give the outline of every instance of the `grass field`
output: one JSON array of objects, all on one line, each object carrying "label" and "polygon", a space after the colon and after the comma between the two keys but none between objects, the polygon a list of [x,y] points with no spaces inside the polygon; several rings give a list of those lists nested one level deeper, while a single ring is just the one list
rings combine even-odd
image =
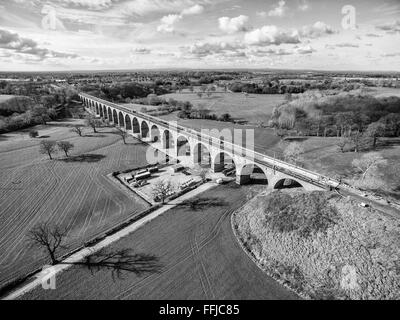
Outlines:
[{"label": "grass field", "polygon": [[88,270],[75,266],[57,276],[55,290],[44,290],[40,287],[22,297],[24,299],[297,299],[295,295],[264,274],[245,253],[235,239],[230,222],[230,215],[245,203],[250,190],[254,193],[256,189],[249,187],[241,187],[231,184],[210,189],[197,197],[205,199],[212,199],[216,204],[194,210],[184,206],[174,208],[148,223],[138,230],[110,246],[110,250],[132,248],[137,252],[156,256],[161,269],[157,272],[139,275],[124,272],[122,279],[113,279],[110,271],[102,270],[93,274]]},{"label": "grass field", "polygon": [[270,119],[270,116],[274,107],[285,101],[284,95],[274,94],[250,94],[246,97],[243,93],[229,93],[214,93],[210,98],[205,95],[201,98],[198,97],[196,93],[175,93],[165,95],[161,97],[177,99],[179,101],[190,101],[195,107],[204,106],[205,109],[210,109],[212,113],[216,113],[218,116],[224,113],[228,113],[236,120],[241,120],[246,121],[249,123],[257,124],[261,122],[267,123]]},{"label": "grass field", "polygon": [[[102,128],[96,135],[87,130],[84,137],[79,137],[70,131],[69,126],[77,121],[64,123],[50,123],[50,125],[38,127],[40,138],[30,139],[26,132],[16,132],[0,136],[0,286],[13,279],[33,269],[41,266],[46,262],[42,253],[27,246],[26,233],[39,221],[49,221],[55,224],[70,227],[69,240],[71,247],[80,245],[90,237],[114,225],[120,221],[147,208],[147,204],[139,198],[126,192],[106,176],[113,171],[127,169],[146,164],[145,155],[145,146],[135,143],[133,139],[128,139],[129,144],[124,145],[118,136],[112,132],[112,128]],[[47,156],[39,153],[39,142],[45,138],[56,140],[68,140],[75,145],[70,161],[63,161],[64,155],[59,153],[54,161],[50,161]],[[81,154],[80,158],[74,157]]]},{"label": "grass field", "polygon": [[15,97],[14,95],[0,95],[0,103],[1,103]]}]

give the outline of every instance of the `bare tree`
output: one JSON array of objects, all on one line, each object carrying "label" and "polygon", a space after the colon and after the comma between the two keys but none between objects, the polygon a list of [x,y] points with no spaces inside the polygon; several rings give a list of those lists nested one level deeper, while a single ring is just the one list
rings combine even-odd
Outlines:
[{"label": "bare tree", "polygon": [[71,142],[67,141],[58,141],[57,144],[57,146],[60,151],[64,151],[66,157],[69,157],[68,153],[74,146]]},{"label": "bare tree", "polygon": [[385,165],[387,164],[387,160],[381,156],[382,155],[376,152],[365,153],[361,158],[352,160],[352,166],[359,170],[362,175],[360,180],[363,181],[367,175],[371,173],[375,173],[380,165]]},{"label": "bare tree", "polygon": [[286,161],[297,164],[297,161],[301,160],[301,156],[304,152],[304,150],[303,146],[299,143],[295,142],[291,142],[285,149],[283,153],[284,153],[285,161]]},{"label": "bare tree", "polygon": [[56,142],[52,140],[43,140],[45,141],[41,141],[40,146],[40,150],[39,148],[40,153],[44,154],[48,154],[48,155],[51,161],[52,159],[52,152],[53,154],[56,150]]},{"label": "bare tree", "polygon": [[120,128],[117,128],[117,133],[122,139],[124,144],[126,144],[126,138],[128,137],[128,133],[124,130]]},{"label": "bare tree", "polygon": [[142,273],[159,272],[162,266],[158,261],[157,257],[153,255],[138,253],[133,253],[131,249],[122,249],[115,251],[111,251],[106,249],[102,249],[86,257],[82,261],[73,262],[59,261],[60,250],[69,248],[66,244],[68,229],[55,226],[51,226],[47,223],[41,223],[32,229],[28,235],[28,240],[31,245],[44,250],[49,256],[53,265],[58,264],[64,264],[82,266],[87,268],[92,272],[103,270],[111,270],[113,279],[116,277],[121,278],[124,271],[131,272],[141,276]]},{"label": "bare tree", "polygon": [[88,115],[85,120],[86,125],[92,128],[94,133],[98,133],[97,132],[96,128],[98,128],[102,125],[102,121],[99,119],[98,119],[91,115]]},{"label": "bare tree", "polygon": [[68,233],[68,229],[55,226],[51,226],[47,223],[40,223],[29,232],[28,237],[30,243],[34,246],[44,249],[48,253],[51,260],[52,264],[56,264],[59,262],[57,258],[58,251],[61,249],[66,249],[65,240]]},{"label": "bare tree", "polygon": [[202,169],[199,173],[200,174],[198,174],[202,181],[205,182],[206,180],[207,175],[207,171],[206,169]]},{"label": "bare tree", "polygon": [[167,181],[159,180],[154,186],[152,190],[152,192],[154,199],[159,199],[162,203],[163,204],[165,203],[165,199],[174,191],[174,188],[171,182],[172,181]]},{"label": "bare tree", "polygon": [[383,136],[385,132],[386,128],[384,123],[380,122],[376,122],[369,124],[366,131],[366,135],[367,135],[372,138],[372,148],[376,149],[375,148],[377,143],[378,138]]},{"label": "bare tree", "polygon": [[73,132],[79,135],[80,136],[82,136],[83,131],[83,127],[79,126],[75,126],[75,127],[71,129],[71,132]]}]

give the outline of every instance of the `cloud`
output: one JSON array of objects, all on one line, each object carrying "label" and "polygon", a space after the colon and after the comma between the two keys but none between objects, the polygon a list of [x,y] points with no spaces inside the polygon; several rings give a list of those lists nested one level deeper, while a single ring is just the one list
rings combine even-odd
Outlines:
[{"label": "cloud", "polygon": [[246,44],[251,45],[279,45],[285,43],[294,44],[300,42],[299,37],[297,31],[292,31],[290,32],[278,29],[279,28],[273,25],[268,26],[263,26],[262,28],[254,30],[245,34],[244,40]]},{"label": "cloud", "polygon": [[197,4],[189,8],[185,9],[182,10],[181,15],[195,15],[203,13],[204,9],[204,7],[200,5]]},{"label": "cloud", "polygon": [[13,33],[7,30],[0,29],[0,48],[9,50],[15,53],[33,56],[40,60],[43,60],[49,58],[77,58],[79,55],[73,54],[53,51],[48,49],[39,47],[37,42],[31,39],[20,37],[17,33]]},{"label": "cloud", "polygon": [[268,16],[275,17],[281,17],[285,16],[288,10],[288,6],[287,8],[286,3],[284,0],[280,0],[273,9],[268,12]]},{"label": "cloud", "polygon": [[383,24],[376,26],[377,29],[385,31],[389,33],[393,33],[400,32],[400,20],[396,20],[396,21],[389,23]]},{"label": "cloud", "polygon": [[244,15],[240,15],[240,16],[232,18],[226,17],[220,17],[218,20],[219,24],[219,28],[223,31],[229,34],[231,34],[247,30],[246,25],[249,19],[249,17]]},{"label": "cloud", "polygon": [[146,55],[151,53],[151,50],[147,48],[143,47],[141,48],[136,48],[132,50],[132,53],[136,55]]},{"label": "cloud", "polygon": [[183,15],[171,14],[163,17],[162,17],[161,21],[161,25],[158,26],[157,29],[158,32],[171,33],[175,31],[174,26],[174,24],[181,20]]},{"label": "cloud", "polygon": [[230,53],[230,54],[237,53],[239,49],[243,49],[244,47],[243,45],[237,42],[230,43],[224,42],[214,43],[202,42],[198,42],[188,48],[187,52],[192,55],[198,57],[203,57],[216,54],[221,54],[221,53],[225,54]]},{"label": "cloud", "polygon": [[256,15],[261,17],[264,18],[267,16],[267,12],[263,11],[259,11],[261,12],[256,12]]},{"label": "cloud", "polygon": [[341,43],[333,45],[340,48],[358,48],[359,46],[360,45],[349,43]]},{"label": "cloud", "polygon": [[329,35],[337,32],[330,26],[323,22],[319,21],[310,26],[304,26],[299,32],[301,36],[309,38],[317,38],[325,35]]},{"label": "cloud", "polygon": [[113,0],[58,0],[54,1],[52,2],[58,2],[64,4],[71,4],[77,6],[84,7],[88,8],[92,10],[100,10],[108,8],[112,6],[113,2]]},{"label": "cloud", "polygon": [[298,9],[301,11],[306,11],[310,9],[310,5],[307,0],[299,0]]},{"label": "cloud", "polygon": [[316,51],[315,49],[308,45],[308,46],[296,48],[295,51],[296,53],[301,54],[310,54]]},{"label": "cloud", "polygon": [[161,25],[158,26],[157,29],[158,32],[169,33],[173,33],[175,30],[174,25],[178,22],[183,19],[184,16],[191,15],[196,15],[200,14],[204,11],[204,7],[200,5],[197,4],[193,6],[188,8],[183,9],[180,14],[170,14],[161,18]]},{"label": "cloud", "polygon": [[382,35],[371,33],[369,33],[364,36],[368,37],[382,37]]},{"label": "cloud", "polygon": [[383,57],[395,57],[399,56],[400,58],[400,52],[394,52],[396,53],[390,53],[380,55]]}]

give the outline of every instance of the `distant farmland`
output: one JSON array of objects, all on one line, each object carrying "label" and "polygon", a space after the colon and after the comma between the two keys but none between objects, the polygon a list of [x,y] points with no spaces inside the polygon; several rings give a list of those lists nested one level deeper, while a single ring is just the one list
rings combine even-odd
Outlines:
[{"label": "distant farmland", "polygon": [[[145,209],[148,205],[141,199],[123,191],[120,187],[109,179],[106,175],[112,172],[146,164],[145,155],[145,145],[135,144],[134,140],[128,139],[129,145],[124,145],[118,136],[112,133],[112,128],[102,128],[98,134],[92,134],[87,128],[85,137],[80,137],[70,132],[70,128],[54,125],[38,127],[41,136],[56,140],[68,140],[76,145],[71,155],[85,155],[80,158],[66,162],[59,159],[51,161],[44,155],[38,153],[40,138],[32,139],[22,132],[0,135],[0,286],[15,278],[43,265],[47,262],[42,253],[36,249],[27,247],[26,235],[35,224],[41,221],[49,221],[54,224],[70,226],[69,240],[71,249],[81,244],[92,236]],[[56,158],[64,158],[61,153]]]},{"label": "distant farmland", "polygon": [[246,97],[243,93],[231,93],[215,93],[209,98],[204,94],[202,98],[199,98],[196,93],[178,93],[168,94],[160,97],[171,98],[182,101],[190,101],[195,107],[204,106],[205,109],[210,109],[212,114],[213,113],[220,115],[224,113],[228,113],[237,120],[241,120],[256,124],[262,122],[267,123],[274,107],[281,104],[285,101],[284,95],[276,94],[250,94]]}]

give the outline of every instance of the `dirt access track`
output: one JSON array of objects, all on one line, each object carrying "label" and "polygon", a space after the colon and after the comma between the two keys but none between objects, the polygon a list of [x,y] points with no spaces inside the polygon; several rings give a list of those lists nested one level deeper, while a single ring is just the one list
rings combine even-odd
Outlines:
[{"label": "dirt access track", "polygon": [[218,186],[207,191],[196,197],[203,200],[207,199],[213,203],[194,208],[184,205],[173,208],[129,235],[111,245],[110,250],[133,248],[135,252],[155,255],[161,267],[159,271],[140,275],[132,273],[124,273],[122,278],[113,279],[110,270],[103,270],[93,273],[82,267],[75,266],[58,275],[56,281],[56,290],[43,290],[40,286],[20,298],[25,299],[298,299],[296,295],[262,272],[246,254],[239,245],[235,237],[231,226],[230,217],[233,212],[244,204],[251,187],[247,186],[240,187],[232,183],[228,185]]}]

